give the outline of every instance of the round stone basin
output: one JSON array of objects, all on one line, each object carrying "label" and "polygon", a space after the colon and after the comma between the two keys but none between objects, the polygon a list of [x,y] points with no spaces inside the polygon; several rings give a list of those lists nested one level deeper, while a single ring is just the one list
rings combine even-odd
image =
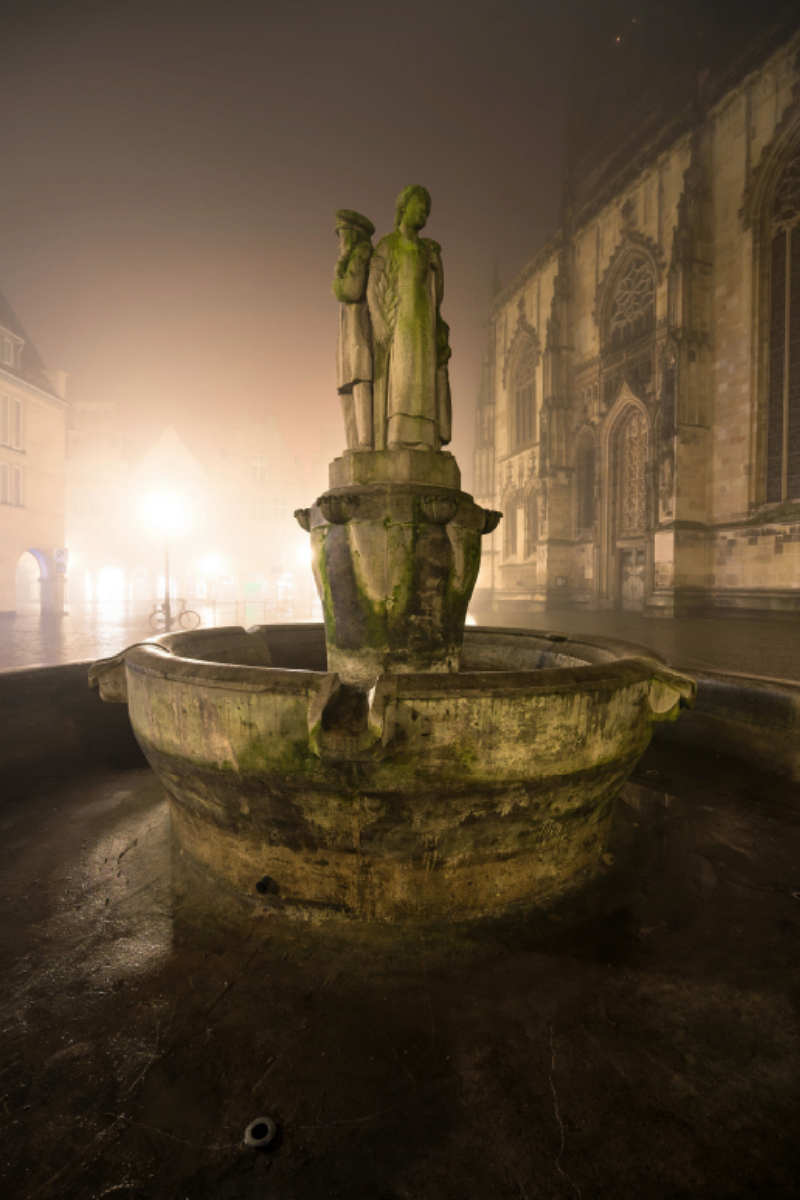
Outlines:
[{"label": "round stone basin", "polygon": [[181,848],[212,875],[261,902],[301,915],[396,921],[469,919],[534,903],[586,878],[600,860],[616,794],[650,741],[654,721],[674,719],[694,698],[694,681],[667,668],[653,652],[623,642],[505,629],[466,629],[459,674],[397,674],[381,676],[368,694],[346,686],[327,669],[322,624],[223,628],[167,635],[94,665],[89,678],[107,700],[127,701],[135,736],[170,795],[174,833]]}]

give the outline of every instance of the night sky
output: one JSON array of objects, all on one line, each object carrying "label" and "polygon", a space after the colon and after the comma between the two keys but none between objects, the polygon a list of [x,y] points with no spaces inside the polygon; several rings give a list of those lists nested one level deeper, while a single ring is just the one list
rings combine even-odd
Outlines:
[{"label": "night sky", "polygon": [[396,195],[407,183],[423,183],[432,193],[433,209],[426,233],[443,243],[446,284],[443,314],[452,327],[456,451],[469,478],[472,422],[495,258],[504,283],[557,225],[561,184],[569,6],[557,0],[388,4],[299,0],[293,3],[120,0],[27,4],[5,12],[0,47],[0,101],[4,148],[0,208],[0,283],[48,365],[68,370],[71,398],[118,401],[126,426],[141,433],[194,413],[204,420],[226,420],[237,413],[277,415],[293,451],[311,455],[318,447],[317,426],[340,420],[333,372],[338,309],[329,289],[337,253],[333,211],[348,206],[370,215],[380,237],[391,230]]},{"label": "night sky", "polygon": [[559,225],[569,71],[590,119],[616,79],[628,85],[695,72],[736,40],[743,45],[784,0],[409,0],[361,0],[190,0],[29,0],[5,8],[0,33],[0,122],[3,151],[0,191],[0,284],[48,365],[67,370],[72,399],[114,400],[136,444],[190,414],[208,422],[267,412],[280,419],[292,451],[308,457],[319,448],[319,426],[341,421],[333,371],[338,309],[329,289],[337,254],[333,212],[343,206],[366,213],[377,225],[376,239],[392,229],[395,196],[411,182],[431,190],[434,208],[426,232],[443,244],[446,284],[443,314],[451,327],[456,452],[469,482],[473,415],[496,259],[504,284]]}]

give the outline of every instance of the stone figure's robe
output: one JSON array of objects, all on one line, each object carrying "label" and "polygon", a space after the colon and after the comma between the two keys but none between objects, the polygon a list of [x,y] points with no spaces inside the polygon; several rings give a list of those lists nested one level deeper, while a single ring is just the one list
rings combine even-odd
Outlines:
[{"label": "stone figure's robe", "polygon": [[366,296],[367,281],[372,249],[370,242],[360,242],[353,248],[343,274],[336,277],[332,285],[333,293],[340,302],[340,318],[337,348],[337,388],[340,393],[352,391],[354,385],[361,382],[370,382],[373,378],[373,355],[372,332]]},{"label": "stone figure's robe", "polygon": [[376,342],[374,392],[376,449],[397,445],[438,449],[442,443],[450,440],[450,400],[446,364],[450,355],[446,325],[441,319],[438,311],[442,296],[442,276],[438,243],[426,238],[407,240],[398,230],[379,241],[371,260],[369,298],[374,322],[386,328],[388,339],[383,346]]}]

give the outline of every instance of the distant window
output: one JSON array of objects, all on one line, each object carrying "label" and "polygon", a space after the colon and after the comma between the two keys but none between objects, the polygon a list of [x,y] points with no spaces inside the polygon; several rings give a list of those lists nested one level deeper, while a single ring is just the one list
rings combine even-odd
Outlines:
[{"label": "distant window", "polygon": [[265,455],[251,455],[251,483],[257,486],[261,486],[265,484],[267,480],[267,464]]},{"label": "distant window", "polygon": [[516,556],[517,550],[518,505],[516,495],[514,495],[506,508],[504,516],[504,555],[506,559]]},{"label": "distant window", "polygon": [[279,521],[284,520],[288,515],[288,502],[286,497],[275,497],[273,500],[273,521]]},{"label": "distant window", "polygon": [[9,365],[13,365],[14,361],[13,346],[11,341],[7,338],[3,338],[2,352],[3,354],[3,363]]},{"label": "distant window", "polygon": [[0,463],[0,503],[7,504],[11,504],[10,471],[10,466],[6,463]]},{"label": "distant window", "polygon": [[513,448],[534,440],[535,416],[535,391],[537,358],[535,346],[532,340],[528,339],[523,346],[516,363],[513,376],[513,409],[512,430]]},{"label": "distant window", "polygon": [[651,331],[655,322],[655,287],[652,267],[646,259],[636,256],[631,259],[618,282],[612,303],[609,321],[609,336],[612,349],[618,349]]},{"label": "distant window", "polygon": [[0,444],[7,445],[11,445],[11,409],[10,398],[6,393],[0,396]]},{"label": "distant window", "polygon": [[16,506],[20,507],[24,505],[23,478],[23,472],[22,468],[14,465],[12,475],[12,503]]},{"label": "distant window", "polygon": [[578,507],[577,524],[579,533],[592,529],[595,518],[595,449],[594,440],[585,436],[579,447],[577,468],[578,500]]},{"label": "distant window", "polygon": [[531,491],[526,498],[524,515],[525,521],[525,557],[529,558],[536,554],[539,535],[538,526],[538,502],[536,494]]},{"label": "distant window", "polygon": [[267,520],[267,500],[266,496],[260,494],[252,496],[252,517],[255,522],[262,524]]},{"label": "distant window", "polygon": [[23,405],[21,399],[14,398],[12,402],[12,442],[13,448],[22,449],[23,445]]},{"label": "distant window", "polygon": [[800,498],[800,148],[785,168],[776,188],[771,216],[772,224],[770,305],[769,379],[767,425],[767,501],[772,503]]}]

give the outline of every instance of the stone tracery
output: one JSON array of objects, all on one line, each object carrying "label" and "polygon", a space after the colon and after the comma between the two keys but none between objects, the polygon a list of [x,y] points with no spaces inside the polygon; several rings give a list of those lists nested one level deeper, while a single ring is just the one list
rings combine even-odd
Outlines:
[{"label": "stone tracery", "polygon": [[609,333],[612,348],[618,348],[649,331],[652,327],[655,309],[655,292],[653,274],[649,263],[643,257],[632,257],[616,288],[609,315]]}]

